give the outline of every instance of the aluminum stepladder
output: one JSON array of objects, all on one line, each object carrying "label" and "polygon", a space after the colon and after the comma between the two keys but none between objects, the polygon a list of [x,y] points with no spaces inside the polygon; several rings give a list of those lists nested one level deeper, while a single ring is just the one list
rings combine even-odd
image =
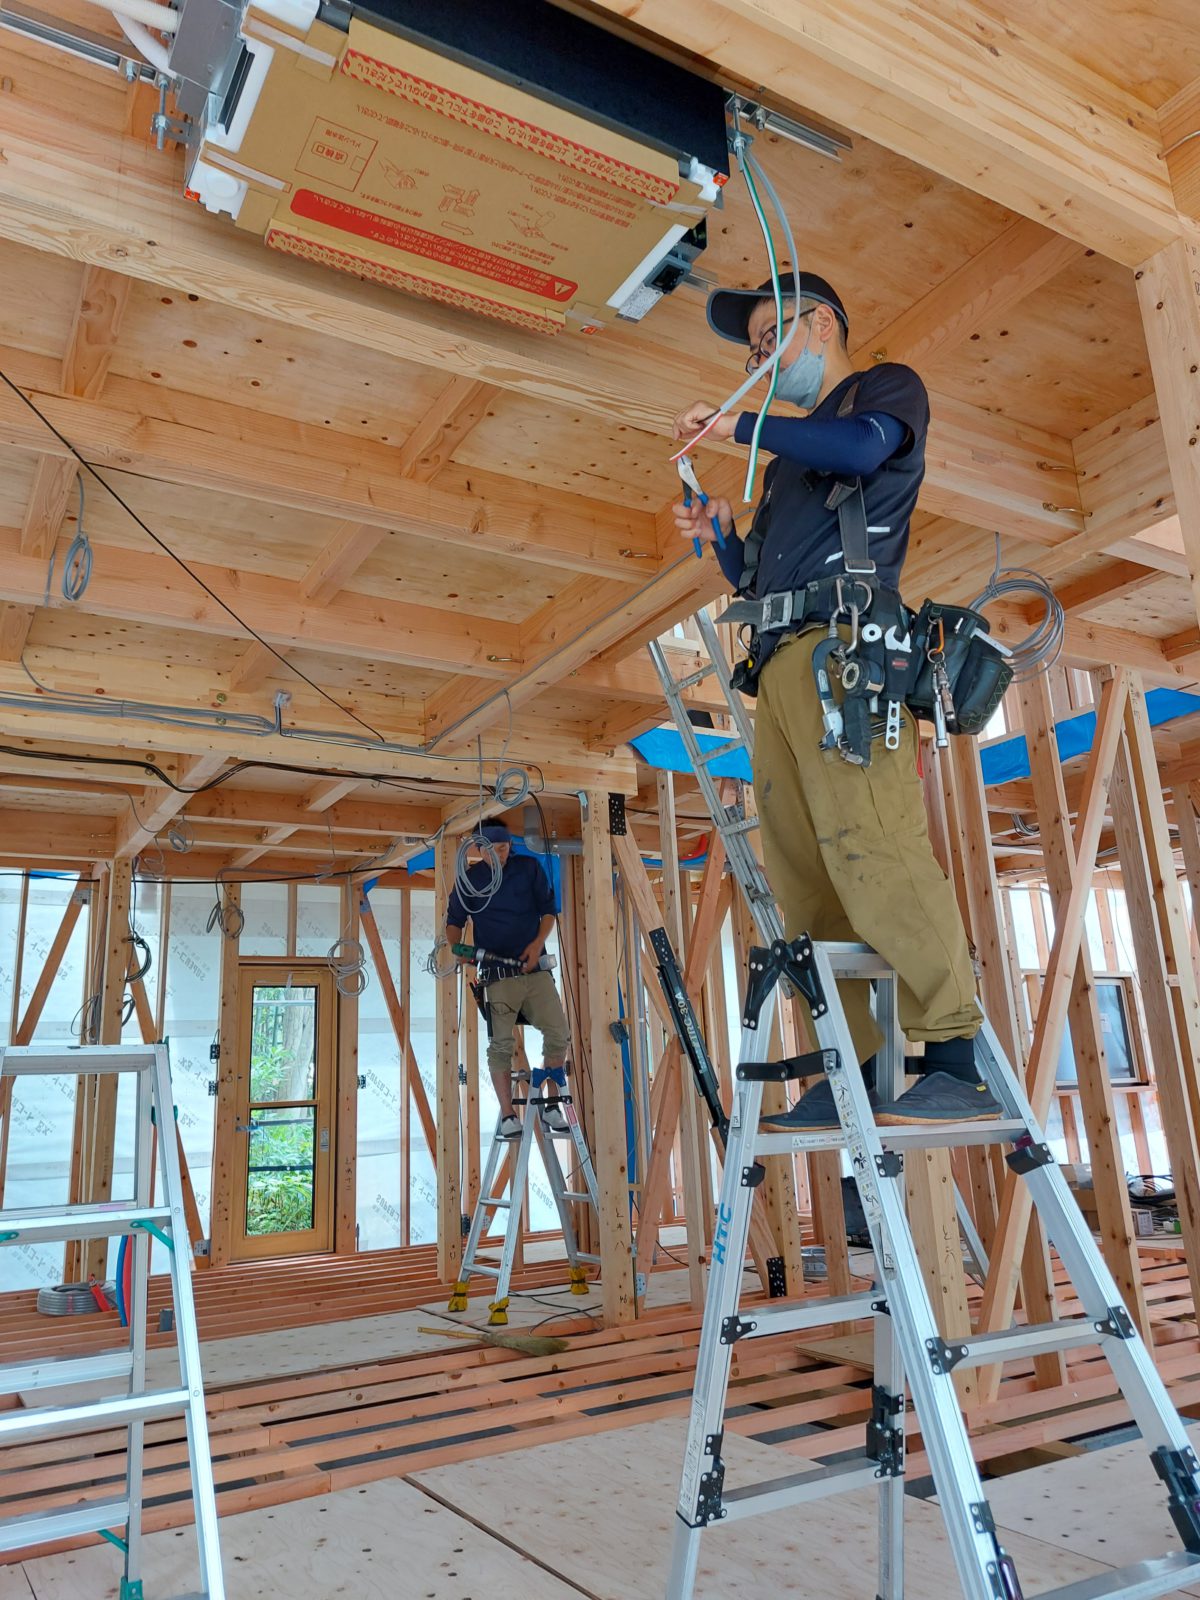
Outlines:
[{"label": "aluminum stepladder", "polygon": [[[714,823],[766,947],[752,952],[743,1030],[675,1531],[668,1600],[691,1600],[702,1531],[707,1524],[799,1504],[870,1484],[879,1487],[879,1600],[903,1600],[903,1475],[906,1378],[944,1512],[955,1563],[967,1600],[1020,1600],[1020,1580],[996,1536],[953,1383],[953,1369],[1100,1344],[1168,1489],[1168,1508],[1186,1549],[1052,1592],[1061,1600],[1148,1600],[1178,1588],[1200,1569],[1200,1463],[1039,1127],[1024,1091],[985,1020],[977,1052],[980,1070],[1004,1114],[997,1122],[926,1128],[878,1128],[860,1075],[854,1055],[835,979],[874,980],[877,1018],[886,1038],[878,1059],[880,1093],[894,1099],[903,1081],[903,1041],[896,1022],[895,974],[865,946],[785,943],[780,916],[748,837],[758,823],[724,804],[709,769],[716,758],[743,750],[752,758],[753,732],[743,704],[728,684],[728,663],[710,617],[696,617],[709,664],[677,681],[658,643],[649,649]],[[1009,1165],[1029,1183],[1033,1202],[1084,1307],[1084,1317],[1037,1328],[1017,1327],[948,1345],[938,1331],[905,1215],[903,1149],[968,1143],[1010,1144]],[[722,1457],[723,1412],[735,1342],[869,1315],[875,1320],[875,1385],[863,1456],[726,1493]],[[846,1149],[872,1237],[877,1285],[870,1293],[738,1313],[753,1189],[763,1176],[758,1157],[822,1149]],[[840,1134],[762,1133],[759,1128],[763,1083],[827,1074],[843,1125]],[[762,1062],[780,978],[810,1004],[819,1050],[777,1065]],[[700,748],[682,697],[687,689],[716,672],[736,732],[707,752]]]},{"label": "aluminum stepladder", "polygon": [[[874,980],[878,1020],[885,1031],[883,1086],[899,1070],[903,1046],[895,1020],[895,974],[873,951],[856,944],[812,944],[804,938],[752,950],[729,1136],[677,1513],[668,1600],[691,1600],[704,1527],[871,1486],[879,1488],[879,1600],[903,1600],[904,1385],[908,1384],[965,1600],[1022,1600],[1021,1580],[1000,1542],[974,1460],[953,1371],[1098,1344],[1106,1357],[1168,1491],[1168,1510],[1186,1549],[1042,1593],[1038,1600],[1151,1600],[1200,1577],[1200,1465],[1149,1352],[1138,1334],[1020,1084],[986,1020],[976,1049],[980,1072],[1003,1112],[997,1121],[939,1126],[878,1127],[855,1059],[835,979]],[[1024,1180],[1085,1313],[1038,1327],[1017,1327],[947,1343],[939,1332],[906,1218],[903,1167],[905,1150],[971,1144],[1008,1145],[1008,1165]],[[875,1319],[875,1379],[864,1450],[860,1456],[727,1491],[722,1457],[724,1410],[734,1346],[740,1341],[867,1317]],[[877,1283],[868,1293],[752,1309],[742,1317],[738,1300],[753,1190],[762,1179],[761,1158],[825,1149],[846,1149],[871,1236]],[[759,1130],[763,1084],[824,1075],[830,1081],[841,1122],[841,1132],[794,1134]],[[810,1004],[818,1050],[772,1064],[762,1060],[777,985],[782,978]]]},{"label": "aluminum stepladder", "polygon": [[[579,1296],[587,1293],[586,1265],[600,1265],[600,1256],[580,1251],[572,1209],[575,1204],[588,1204],[599,1214],[597,1181],[586,1138],[571,1096],[566,1092],[565,1069],[557,1100],[568,1126],[566,1133],[556,1133],[543,1125],[544,1090],[552,1075],[545,1067],[531,1071],[528,1095],[514,1095],[514,1105],[525,1105],[520,1139],[501,1138],[499,1115],[480,1184],[479,1195],[468,1231],[461,1269],[447,1307],[451,1312],[467,1309],[470,1277],[480,1275],[496,1279],[495,1297],[489,1306],[489,1325],[507,1324],[510,1282],[523,1217],[532,1146],[536,1138],[562,1229],[571,1291]],[[498,1259],[481,1257],[485,1236],[495,1217],[506,1212],[505,1234]],[[574,1155],[573,1174],[583,1177],[584,1190],[569,1190],[556,1145],[569,1139]],[[515,1151],[502,1192],[495,1189],[506,1153]]]},{"label": "aluminum stepladder", "polygon": [[[0,1413],[0,1447],[22,1440],[124,1426],[127,1431],[126,1484],[124,1496],[61,1511],[39,1512],[0,1520],[0,1552],[98,1532],[125,1553],[119,1600],[143,1600],[142,1547],[144,1424],[181,1413],[185,1419],[201,1587],[178,1600],[224,1600],[225,1592],[191,1276],[193,1268],[186,1226],[167,1046],[139,1046],[31,1046],[0,1049],[0,1082],[4,1076],[131,1074],[136,1084],[133,1186],[131,1201],[0,1210],[0,1245],[129,1236],[132,1257],[128,1347],[85,1357],[51,1356],[0,1366],[0,1394],[99,1381],[125,1381],[125,1392],[103,1399]],[[181,1380],[176,1388],[146,1390],[146,1335],[151,1246],[154,1237],[167,1247]],[[154,1132],[156,1125],[160,1199],[154,1200]]]}]

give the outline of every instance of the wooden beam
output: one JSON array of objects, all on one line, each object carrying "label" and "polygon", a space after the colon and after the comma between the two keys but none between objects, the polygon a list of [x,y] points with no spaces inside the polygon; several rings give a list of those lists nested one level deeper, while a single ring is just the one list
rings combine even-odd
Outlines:
[{"label": "wooden beam", "polygon": [[626,1324],[636,1317],[623,1066],[620,1049],[609,1028],[618,1015],[615,906],[606,792],[588,793],[582,827],[583,911],[590,1017],[590,1055],[595,1145],[592,1153],[600,1192],[599,1222],[602,1263],[603,1317],[607,1326]]},{"label": "wooden beam", "polygon": [[27,502],[20,538],[20,550],[44,565],[54,547],[76,489],[77,469],[71,459],[46,454],[39,457],[34,470],[34,479]]},{"label": "wooden beam", "polygon": [[851,359],[857,367],[868,361],[906,363],[921,369],[959,345],[988,320],[1005,314],[1084,255],[1082,245],[1031,220],[1018,219],[969,261],[931,288],[929,292],[854,352]]},{"label": "wooden beam", "polygon": [[[1076,874],[1058,919],[1027,1069],[1027,1085],[1035,1116],[1044,1123],[1053,1094],[1056,1066],[1084,930],[1084,914],[1090,893],[1099,840],[1107,809],[1107,797],[1129,686],[1128,675],[1122,670],[1104,684],[1075,839]],[[981,1332],[1009,1326],[1014,1307],[1019,1267],[1031,1214],[1029,1188],[1010,1173],[1006,1175],[1000,1214],[980,1317]],[[998,1382],[998,1370],[993,1368],[980,1392],[989,1396]]]},{"label": "wooden beam", "polygon": [[[1132,1317],[1145,1338],[1151,1339],[1151,1327],[1142,1283],[1114,1098],[1097,1007],[1090,956],[1084,939],[1080,944],[1067,1014],[1086,1128],[1103,1252]],[[1054,712],[1045,675],[1037,675],[1023,683],[1020,690],[1022,717],[1036,799],[1044,864],[1056,922],[1066,912],[1077,869],[1059,755],[1054,737]]]},{"label": "wooden beam", "polygon": [[916,163],[1131,266],[1184,230],[1161,159],[1157,120],[1150,108],[1010,18],[1004,20],[971,0],[926,0],[918,9],[899,9],[884,0],[856,0],[852,7],[825,0],[799,8],[787,0],[644,0],[631,11],[627,0],[595,0],[595,9],[619,19],[630,19],[671,47],[684,40],[690,57],[752,85],[770,84],[773,104],[782,99],[898,152]]},{"label": "wooden beam", "polygon": [[119,858],[133,856],[152,843],[168,824],[184,810],[191,796],[187,791],[205,784],[225,767],[227,758],[222,753],[198,757],[189,762],[179,781],[185,793],[170,788],[144,792],[142,805],[133,804],[134,814],[120,826],[114,855]]},{"label": "wooden beam", "polygon": [[1055,591],[1067,617],[1082,616],[1104,605],[1127,597],[1145,588],[1163,582],[1163,575],[1159,570],[1124,560],[1117,560],[1063,585]]},{"label": "wooden beam", "polygon": [[1172,484],[1191,576],[1193,602],[1200,617],[1200,446],[1196,443],[1200,435],[1200,245],[1179,239],[1148,260],[1135,275]]},{"label": "wooden beam", "polygon": [[[654,525],[648,513],[622,510],[608,502],[484,474],[497,493],[465,493],[397,473],[394,448],[357,439],[348,463],[345,439],[289,419],[149,387],[134,392],[142,409],[58,394],[50,363],[17,350],[1,349],[0,361],[53,425],[98,470],[107,466],[175,484],[312,513],[386,531],[392,529],[502,556],[604,575],[635,585],[645,577],[645,564],[620,551],[645,547]],[[13,449],[41,452],[47,460],[73,468],[74,457],[18,397],[7,389],[0,391],[0,442]]]},{"label": "wooden beam", "polygon": [[132,280],[127,275],[89,263],[84,266],[79,297],[62,367],[61,389],[64,393],[90,399],[97,399],[104,387],[132,289]]},{"label": "wooden beam", "polygon": [[273,674],[283,670],[276,654],[264,645],[255,641],[247,645],[230,671],[229,677],[231,689],[236,693],[251,691],[259,687]]},{"label": "wooden beam", "polygon": [[24,651],[36,610],[33,606],[14,605],[6,602],[0,602],[0,661],[19,661]]},{"label": "wooden beam", "polygon": [[1194,219],[1200,218],[1200,140],[1195,137],[1200,125],[1200,77],[1184,86],[1159,108],[1159,121],[1165,159],[1176,205],[1180,212]]},{"label": "wooden beam", "polygon": [[[458,1051],[459,1023],[457,1004],[458,983],[449,979],[436,982],[435,995],[437,1047],[436,1148],[438,1244],[437,1257],[439,1280],[446,1285],[456,1282],[462,1259],[462,1250]],[[443,930],[454,876],[455,842],[444,836],[435,846],[434,928]]]}]

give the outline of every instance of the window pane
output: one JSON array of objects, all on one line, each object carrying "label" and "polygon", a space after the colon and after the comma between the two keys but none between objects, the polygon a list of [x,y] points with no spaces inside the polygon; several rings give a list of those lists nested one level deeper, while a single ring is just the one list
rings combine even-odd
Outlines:
[{"label": "window pane", "polygon": [[317,987],[309,985],[282,987],[255,985],[253,994],[250,1103],[313,1099],[315,1092],[315,1058]]},{"label": "window pane", "polygon": [[252,1112],[249,1139],[246,1232],[250,1236],[306,1231],[313,1227],[314,1147],[315,1109],[289,1109]]}]

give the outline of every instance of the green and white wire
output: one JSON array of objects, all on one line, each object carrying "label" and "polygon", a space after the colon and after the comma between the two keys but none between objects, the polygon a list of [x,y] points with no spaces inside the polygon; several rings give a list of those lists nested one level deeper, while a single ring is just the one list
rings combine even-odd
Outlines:
[{"label": "green and white wire", "polygon": [[[759,198],[751,168],[753,159],[739,140],[736,153],[743,172],[754,211],[762,232],[769,260],[776,311],[776,352],[780,352],[783,342],[783,305],[778,264],[771,232]],[[757,469],[761,431],[774,398],[778,382],[779,364],[777,359],[772,366],[768,388],[758,412],[751,440],[746,475],[743,487],[743,499],[747,504],[752,501]]]}]

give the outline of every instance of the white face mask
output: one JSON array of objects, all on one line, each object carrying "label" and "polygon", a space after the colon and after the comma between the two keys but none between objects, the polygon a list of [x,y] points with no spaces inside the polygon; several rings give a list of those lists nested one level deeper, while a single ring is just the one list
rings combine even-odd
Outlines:
[{"label": "white face mask", "polygon": [[804,348],[789,365],[780,367],[776,389],[777,396],[801,409],[810,410],[817,402],[825,376],[825,356],[823,351],[812,351],[808,347],[812,326],[811,321]]}]

